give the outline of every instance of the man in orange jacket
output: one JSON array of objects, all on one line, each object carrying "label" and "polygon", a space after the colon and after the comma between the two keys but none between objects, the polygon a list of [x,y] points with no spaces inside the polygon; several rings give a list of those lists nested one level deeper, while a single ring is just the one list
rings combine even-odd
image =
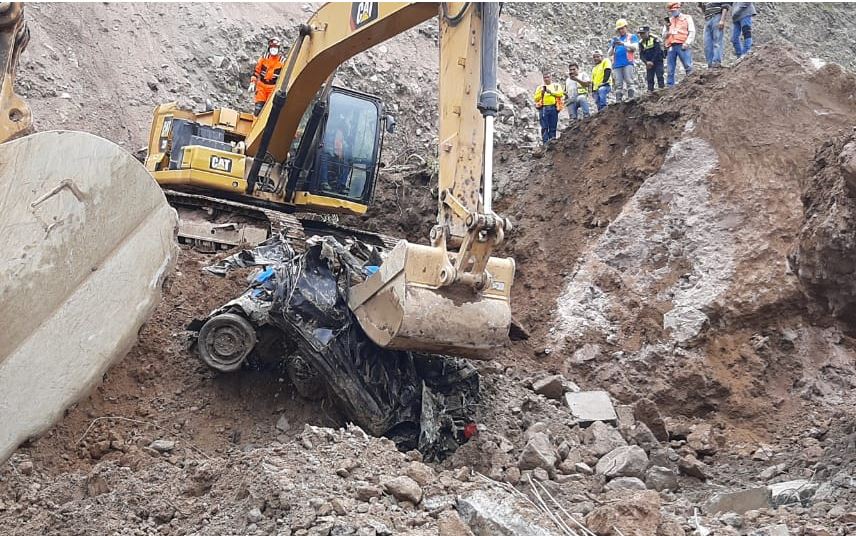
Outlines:
[{"label": "man in orange jacket", "polygon": [[279,76],[284,64],[284,58],[280,53],[280,41],[274,37],[268,40],[268,47],[267,51],[258,61],[255,67],[254,71],[248,91],[255,93],[255,100],[254,115],[258,115],[267,101],[273,93]]}]

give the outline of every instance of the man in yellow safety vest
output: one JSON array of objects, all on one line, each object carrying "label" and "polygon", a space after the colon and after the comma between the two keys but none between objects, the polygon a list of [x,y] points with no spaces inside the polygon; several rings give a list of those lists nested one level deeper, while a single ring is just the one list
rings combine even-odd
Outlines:
[{"label": "man in yellow safety vest", "polygon": [[533,97],[536,108],[539,112],[542,139],[542,143],[546,145],[548,141],[556,138],[556,134],[558,122],[558,113],[564,106],[564,90],[561,84],[553,83],[550,74],[543,73],[543,83],[537,87]]}]

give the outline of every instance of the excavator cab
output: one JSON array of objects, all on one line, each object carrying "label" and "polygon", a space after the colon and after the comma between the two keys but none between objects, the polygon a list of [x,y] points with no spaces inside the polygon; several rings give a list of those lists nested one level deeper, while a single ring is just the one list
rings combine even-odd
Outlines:
[{"label": "excavator cab", "polygon": [[330,204],[352,206],[356,212],[361,207],[367,207],[371,202],[380,163],[380,156],[385,132],[391,130],[394,123],[391,117],[384,114],[383,103],[376,97],[344,88],[333,87],[326,91],[322,90],[316,102],[308,109],[302,121],[302,135],[293,142],[290,160],[287,165],[288,183],[285,197],[297,206],[309,205],[313,208]]}]

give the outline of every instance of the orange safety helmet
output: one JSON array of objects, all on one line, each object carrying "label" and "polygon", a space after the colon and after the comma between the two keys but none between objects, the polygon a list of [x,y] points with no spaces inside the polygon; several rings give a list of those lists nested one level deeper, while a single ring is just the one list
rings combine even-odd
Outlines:
[{"label": "orange safety helmet", "polygon": [[672,11],[670,10],[676,9],[680,9],[681,7],[681,2],[671,2],[667,4],[667,10]]}]

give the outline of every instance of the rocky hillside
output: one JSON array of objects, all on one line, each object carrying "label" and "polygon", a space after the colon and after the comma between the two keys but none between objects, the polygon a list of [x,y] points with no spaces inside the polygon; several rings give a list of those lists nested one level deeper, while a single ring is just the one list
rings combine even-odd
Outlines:
[{"label": "rocky hillside", "polygon": [[[250,110],[252,97],[246,91],[253,65],[269,36],[278,35],[287,43],[296,36],[296,26],[307,19],[317,4],[172,4],[92,3],[78,5],[60,4],[31,4],[26,8],[33,39],[21,59],[18,88],[32,106],[37,127],[43,130],[60,128],[90,131],[134,149],[146,144],[152,110],[157,104],[174,100],[187,107],[201,109],[208,98],[216,105]],[[530,89],[539,82],[542,66],[562,75],[570,59],[586,65],[592,49],[604,49],[618,17],[627,18],[632,26],[650,25],[656,28],[664,15],[661,3],[507,3],[503,9],[500,39],[500,83],[507,98],[499,133],[500,141],[535,141],[538,126],[529,99]],[[390,163],[399,163],[413,153],[431,158],[435,151],[437,60],[437,23],[431,20],[343,64],[337,78],[344,85],[381,95],[398,115],[399,132],[388,141],[386,157]],[[757,44],[773,41],[789,43],[807,55],[847,66],[856,66],[856,45],[850,37],[852,11],[843,4],[760,3],[754,31]],[[700,33],[694,51],[697,64],[703,64]],[[690,8],[700,28],[702,19]],[[726,60],[732,55],[728,45]]]},{"label": "rocky hillside", "polygon": [[[527,96],[543,65],[555,69],[602,46],[617,16],[649,24],[661,16],[662,4],[505,4],[502,29],[502,82],[508,103],[497,161],[495,210],[513,219],[515,229],[500,252],[517,260],[512,312],[530,335],[499,350],[493,361],[479,363],[481,400],[476,435],[442,462],[428,462],[418,451],[399,452],[388,439],[368,437],[339,413],[331,400],[304,400],[281,370],[249,367],[231,374],[214,374],[187,348],[185,326],[245,290],[249,269],[218,278],[200,271],[215,258],[184,249],[161,304],[128,357],[106,373],[103,383],[49,432],[24,444],[0,469],[0,534],[51,534],[184,535],[199,534],[374,535],[378,534],[656,536],[840,536],[856,533],[856,342],[853,303],[856,76],[853,72],[850,9],[835,4],[760,4],[755,53],[716,72],[703,69],[673,89],[609,107],[584,124],[564,125],[558,142],[542,153],[525,141],[535,132]],[[34,33],[19,78],[41,128],[77,128],[100,133],[130,148],[143,144],[151,108],[159,102],[250,104],[244,86],[258,43],[273,31],[284,36],[311,11],[311,5],[39,4],[27,7]],[[435,47],[436,29],[428,22],[345,64],[338,75],[347,83],[379,94],[398,106],[400,133],[393,137],[387,158],[396,165],[425,159],[429,164],[389,173],[363,225],[423,241],[435,211],[430,162],[434,144],[436,64],[414,60],[414,52]]]}]

